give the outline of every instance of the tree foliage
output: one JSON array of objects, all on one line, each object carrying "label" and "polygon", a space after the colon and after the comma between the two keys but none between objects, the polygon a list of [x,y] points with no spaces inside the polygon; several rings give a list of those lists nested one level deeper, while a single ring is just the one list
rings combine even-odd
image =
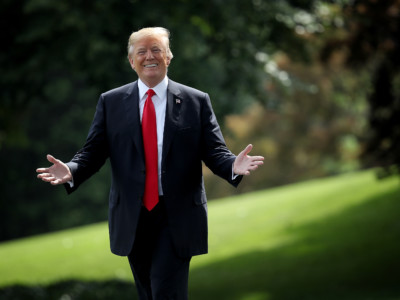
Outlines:
[{"label": "tree foliage", "polygon": [[[110,178],[109,165],[105,167],[76,193],[67,197],[61,187],[54,188],[36,180],[35,168],[48,164],[44,156],[49,153],[67,162],[84,142],[100,93],[137,79],[126,58],[127,39],[132,31],[148,26],[163,26],[171,31],[173,59],[168,72],[172,79],[208,92],[220,123],[224,128],[228,144],[237,153],[249,142],[255,143],[255,150],[266,156],[268,164],[255,176],[248,179],[238,192],[281,184],[356,168],[355,160],[361,143],[359,137],[362,129],[363,98],[366,92],[358,88],[365,83],[365,75],[355,78],[341,67],[345,51],[332,52],[348,34],[344,25],[341,0],[331,2],[294,0],[289,1],[235,0],[228,4],[221,0],[202,1],[198,0],[94,1],[5,0],[0,5],[0,21],[4,31],[0,63],[3,71],[0,76],[0,161],[3,167],[0,178],[2,192],[0,206],[0,240],[2,240],[104,220],[107,215],[107,195]],[[209,198],[227,194],[226,185],[206,175]],[[324,57],[338,59],[326,69],[319,62],[317,57],[321,49]],[[343,16],[355,17],[352,13]],[[370,36],[380,33],[373,31]]]},{"label": "tree foliage", "polygon": [[399,173],[400,163],[400,105],[400,2],[393,0],[378,1],[366,0],[357,0],[350,5],[346,5],[342,11],[347,21],[345,35],[330,39],[321,53],[322,60],[326,62],[338,53],[345,54],[345,65],[358,73],[370,73],[371,88],[368,92],[369,114],[368,118],[369,130],[365,136],[365,149],[363,153],[364,162],[368,166],[379,166],[384,168],[390,173]]}]

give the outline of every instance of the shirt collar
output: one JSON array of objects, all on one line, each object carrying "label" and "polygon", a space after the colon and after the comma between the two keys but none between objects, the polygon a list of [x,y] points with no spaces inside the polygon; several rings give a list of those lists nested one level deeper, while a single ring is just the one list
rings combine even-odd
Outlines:
[{"label": "shirt collar", "polygon": [[[166,94],[168,86],[168,78],[166,75],[163,80],[157,85],[153,88],[152,88],[160,99],[164,99],[166,96]],[[140,78],[138,80],[139,95],[139,99],[143,99],[149,88],[149,87],[146,86]]]}]

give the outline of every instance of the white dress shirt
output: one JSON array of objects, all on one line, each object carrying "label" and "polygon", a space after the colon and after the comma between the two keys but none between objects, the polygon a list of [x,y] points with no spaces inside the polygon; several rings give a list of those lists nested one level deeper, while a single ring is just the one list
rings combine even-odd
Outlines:
[{"label": "white dress shirt", "polygon": [[[168,77],[166,76],[159,84],[152,88],[156,94],[152,98],[155,110],[156,116],[157,134],[158,156],[158,181],[159,195],[163,195],[163,192],[161,182],[161,164],[162,156],[163,140],[164,132],[165,118],[167,99]],[[147,99],[147,92],[149,88],[138,78],[139,98],[140,120],[142,120],[143,111],[146,99]]]}]

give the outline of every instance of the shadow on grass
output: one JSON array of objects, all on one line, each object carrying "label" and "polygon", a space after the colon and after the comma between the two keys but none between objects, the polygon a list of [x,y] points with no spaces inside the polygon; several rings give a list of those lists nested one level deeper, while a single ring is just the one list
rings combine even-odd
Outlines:
[{"label": "shadow on grass", "polygon": [[[191,269],[189,299],[194,300],[261,300],[312,299],[378,300],[400,299],[400,190],[395,190],[376,197],[372,197],[361,204],[348,209],[328,218],[299,227],[288,227],[286,232],[295,237],[294,242],[271,250],[257,251],[220,261],[202,268]],[[12,286],[0,290],[0,299],[60,299],[64,300],[77,299],[138,299],[133,283],[121,281],[87,282],[67,281],[44,287],[34,287]]]},{"label": "shadow on grass", "polygon": [[267,300],[296,299],[347,299],[351,300],[372,299],[400,299],[400,191],[396,190],[368,200],[337,215],[299,227],[286,229],[295,237],[295,242],[272,250],[248,253],[195,270],[191,274],[191,299]]}]

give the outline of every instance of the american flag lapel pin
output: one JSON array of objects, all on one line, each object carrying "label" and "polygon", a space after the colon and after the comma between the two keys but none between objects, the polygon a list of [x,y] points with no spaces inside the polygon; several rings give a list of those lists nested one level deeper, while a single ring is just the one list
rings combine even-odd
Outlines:
[{"label": "american flag lapel pin", "polygon": [[177,98],[175,99],[176,103],[176,104],[180,104],[181,102],[181,100]]}]

